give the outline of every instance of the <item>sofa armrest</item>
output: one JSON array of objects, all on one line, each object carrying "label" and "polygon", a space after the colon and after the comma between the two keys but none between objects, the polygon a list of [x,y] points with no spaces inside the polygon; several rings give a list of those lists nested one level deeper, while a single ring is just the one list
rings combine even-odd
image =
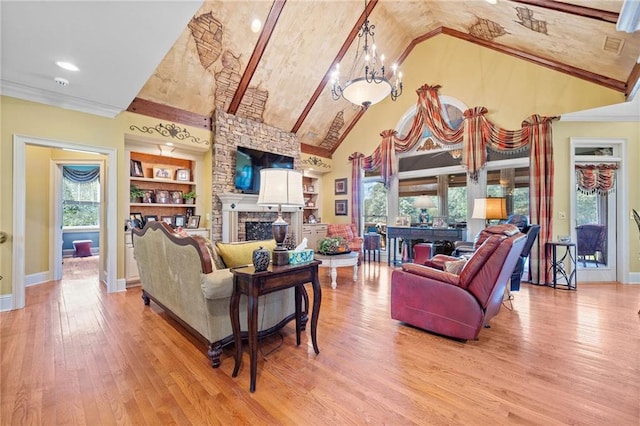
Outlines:
[{"label": "sofa armrest", "polygon": [[402,264],[402,269],[406,272],[423,277],[427,278],[444,283],[459,286],[459,276],[442,270],[436,269],[421,265],[409,263]]},{"label": "sofa armrest", "polygon": [[203,295],[206,299],[215,300],[229,298],[231,297],[233,288],[233,275],[229,269],[223,269],[221,270],[215,270],[207,274],[201,274],[201,286]]}]

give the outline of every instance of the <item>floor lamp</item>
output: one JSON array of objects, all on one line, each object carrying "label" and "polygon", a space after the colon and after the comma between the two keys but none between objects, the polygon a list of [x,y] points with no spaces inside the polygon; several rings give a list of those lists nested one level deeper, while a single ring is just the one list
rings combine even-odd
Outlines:
[{"label": "floor lamp", "polygon": [[278,215],[276,220],[272,224],[272,232],[277,245],[272,254],[272,261],[273,265],[285,265],[289,263],[288,252],[284,245],[284,241],[286,237],[288,229],[288,225],[282,216],[282,206],[302,207],[304,204],[302,188],[303,176],[301,172],[289,169],[269,168],[265,168],[260,171],[260,189],[257,204],[260,205],[272,206],[277,205],[278,209]]}]

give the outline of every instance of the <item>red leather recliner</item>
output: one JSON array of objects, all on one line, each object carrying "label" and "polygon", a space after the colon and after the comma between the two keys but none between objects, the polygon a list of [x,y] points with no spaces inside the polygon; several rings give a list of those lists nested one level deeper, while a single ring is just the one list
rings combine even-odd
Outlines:
[{"label": "red leather recliner", "polygon": [[402,270],[393,270],[391,284],[391,316],[395,319],[428,331],[463,340],[476,339],[481,329],[499,312],[505,290],[526,240],[525,236],[515,227],[505,227],[499,234],[490,235],[466,263],[459,275],[417,264],[403,264]]}]

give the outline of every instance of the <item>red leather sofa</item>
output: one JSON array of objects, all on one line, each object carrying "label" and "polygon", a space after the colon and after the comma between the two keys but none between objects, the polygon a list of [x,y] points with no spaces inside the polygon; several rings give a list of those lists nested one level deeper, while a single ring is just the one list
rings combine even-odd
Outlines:
[{"label": "red leather sofa", "polygon": [[505,290],[527,238],[513,225],[499,225],[488,229],[491,234],[466,263],[459,275],[422,265],[414,264],[403,264],[402,270],[393,270],[391,284],[391,316],[395,319],[428,331],[462,340],[476,339],[481,329],[499,312]]}]

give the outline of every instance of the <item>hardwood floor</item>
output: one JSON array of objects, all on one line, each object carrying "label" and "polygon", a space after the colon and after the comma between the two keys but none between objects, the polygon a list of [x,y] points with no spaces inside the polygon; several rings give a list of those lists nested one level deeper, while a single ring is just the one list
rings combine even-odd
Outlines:
[{"label": "hardwood floor", "polygon": [[477,341],[458,342],[403,325],[389,317],[390,268],[382,263],[362,264],[357,282],[353,282],[351,268],[340,268],[337,290],[330,289],[330,276],[322,274],[323,297],[318,331],[319,355],[315,356],[307,330],[301,346],[296,346],[293,324],[284,329],[283,337],[273,336],[261,342],[256,393],[249,393],[249,366],[246,350],[239,376],[232,379],[233,348],[226,347],[220,369],[210,368],[204,347],[186,334],[155,305],[144,307],[138,287],[110,296],[94,278],[71,278],[27,288],[25,309],[0,314],[0,415],[2,424],[198,424],[308,424],[312,425],[345,424],[533,424],[638,425],[640,420],[640,315],[640,285],[579,284],[576,292],[526,285],[514,295],[513,312],[503,308]]}]

